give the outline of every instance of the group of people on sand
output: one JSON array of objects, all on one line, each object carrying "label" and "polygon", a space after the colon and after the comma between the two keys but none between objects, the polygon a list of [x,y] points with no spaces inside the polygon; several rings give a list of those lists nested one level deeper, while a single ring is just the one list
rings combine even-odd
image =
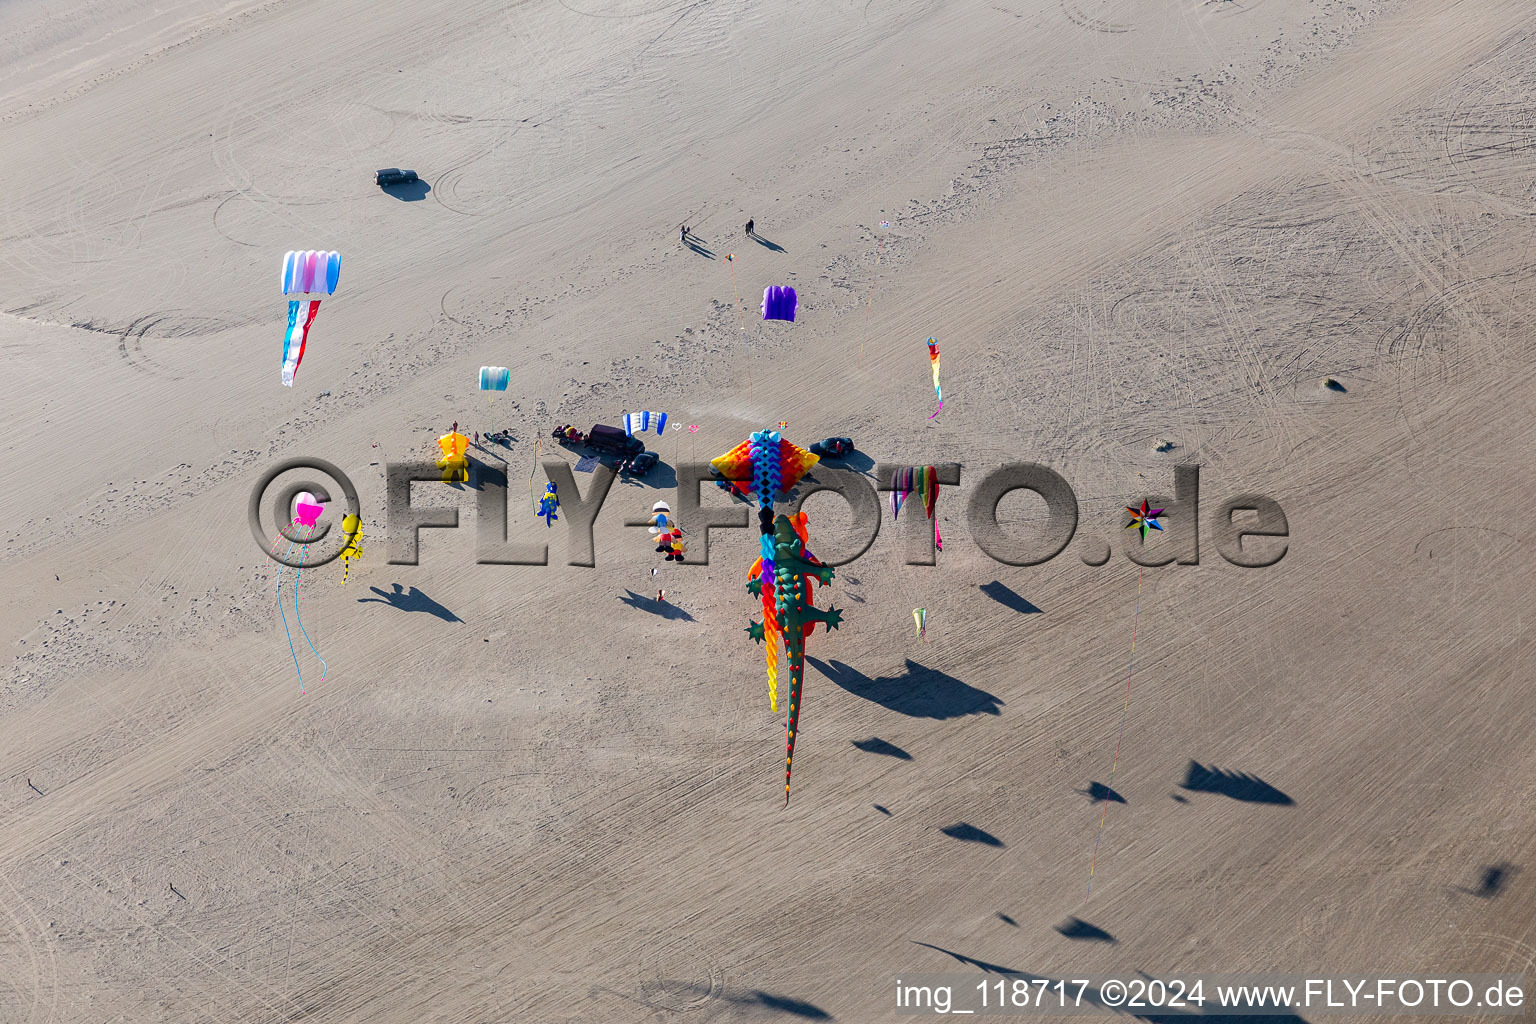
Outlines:
[{"label": "group of people on sand", "polygon": [[[685,223],[680,226],[680,243],[686,244],[692,231]],[[754,228],[755,224],[754,220],[749,218],[745,225],[745,235],[748,237],[754,237],[755,233]]]}]

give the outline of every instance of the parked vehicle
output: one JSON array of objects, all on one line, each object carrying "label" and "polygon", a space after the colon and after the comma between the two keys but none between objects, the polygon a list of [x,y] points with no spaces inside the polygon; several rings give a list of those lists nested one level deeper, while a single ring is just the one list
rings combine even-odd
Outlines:
[{"label": "parked vehicle", "polygon": [[387,168],[376,171],[376,183],[380,188],[414,183],[419,180],[417,173],[413,170],[404,170],[397,168]]},{"label": "parked vehicle", "polygon": [[601,453],[616,456],[627,461],[645,452],[643,441],[626,433],[621,428],[599,424],[594,426],[584,439],[587,446]]},{"label": "parked vehicle", "polygon": [[636,475],[643,475],[648,472],[658,464],[659,460],[657,453],[649,451],[644,451],[629,460],[625,468],[627,472]]},{"label": "parked vehicle", "polygon": [[854,452],[855,448],[851,439],[846,437],[828,437],[812,444],[809,449],[812,454],[824,457],[841,458]]}]

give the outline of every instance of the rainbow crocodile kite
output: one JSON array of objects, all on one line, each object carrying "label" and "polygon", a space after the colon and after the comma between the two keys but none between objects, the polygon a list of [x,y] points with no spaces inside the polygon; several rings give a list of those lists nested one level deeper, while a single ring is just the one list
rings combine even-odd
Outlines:
[{"label": "rainbow crocodile kite", "polygon": [[[790,669],[790,697],[786,749],[785,807],[789,801],[792,758],[803,687],[805,643],[817,623],[825,623],[828,631],[841,625],[841,612],[832,607],[822,611],[814,607],[812,579],[828,585],[836,573],[805,550],[805,517],[803,513],[792,519],[780,514],[774,521],[771,534],[764,534],[765,544],[771,539],[773,553],[771,593],[773,616],[765,615],[765,623],[751,622],[746,632],[755,640],[761,642],[767,637],[767,623],[772,622],[783,639]],[[764,597],[766,611],[770,589],[760,577],[748,582],[748,591]]]},{"label": "rainbow crocodile kite", "polygon": [[812,576],[826,584],[834,574],[805,549],[807,517],[802,513],[792,518],[773,515],[773,501],[778,494],[791,490],[820,459],[782,438],[778,432],[764,429],[726,454],[711,461],[722,485],[745,498],[755,492],[759,508],[760,555],[749,572],[748,589],[763,602],[764,621],[747,627],[754,640],[767,642],[767,663],[771,709],[776,711],[778,645],[782,640],[790,663],[790,711],[786,747],[786,806],[789,798],[789,777],[803,683],[804,641],[817,621],[826,622],[830,630],[841,622],[841,613],[832,608],[823,614],[812,606]]}]

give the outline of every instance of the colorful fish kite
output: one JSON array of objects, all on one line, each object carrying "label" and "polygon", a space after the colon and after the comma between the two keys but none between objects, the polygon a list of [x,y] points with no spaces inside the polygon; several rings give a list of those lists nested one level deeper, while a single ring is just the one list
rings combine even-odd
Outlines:
[{"label": "colorful fish kite", "polygon": [[556,484],[552,480],[547,484],[545,493],[540,500],[537,514],[545,519],[547,528],[552,526],[552,522],[558,519],[557,511],[559,507]]},{"label": "colorful fish kite", "polygon": [[794,322],[798,308],[798,301],[795,288],[787,286],[770,286],[765,289],[761,309],[763,321],[778,320]]},{"label": "colorful fish kite", "polygon": [[933,382],[938,398],[938,406],[934,413],[930,415],[929,419],[935,418],[942,409],[942,389],[940,383],[940,353],[935,338],[931,337],[927,341],[927,345],[931,362]]},{"label": "colorful fish kite", "polygon": [[922,502],[926,517],[934,523],[935,547],[942,552],[942,540],[936,516],[936,506],[939,490],[938,473],[935,466],[899,468],[894,472],[891,487],[891,507],[893,520],[899,517],[899,513],[909,495],[916,491]]},{"label": "colorful fish kite", "polygon": [[914,610],[913,614],[916,625],[918,638],[925,638],[926,630],[926,608],[919,608]]},{"label": "colorful fish kite", "polygon": [[285,255],[282,276],[283,295],[290,296],[284,342],[282,368],[282,383],[291,388],[303,357],[309,331],[318,313],[321,297],[333,295],[339,279],[339,252],[291,251]]},{"label": "colorful fish kite", "polygon": [[1127,506],[1126,511],[1131,514],[1131,522],[1126,525],[1126,529],[1139,529],[1142,541],[1145,542],[1148,529],[1163,531],[1163,526],[1157,521],[1163,515],[1165,510],[1161,509],[1149,510],[1148,503],[1145,498],[1140,508]]},{"label": "colorful fish kite", "polygon": [[664,431],[668,417],[667,413],[656,413],[648,411],[643,411],[638,413],[625,413],[623,417],[624,428],[627,434],[632,436],[636,433],[642,433],[649,429],[653,429],[656,435],[660,436]]}]

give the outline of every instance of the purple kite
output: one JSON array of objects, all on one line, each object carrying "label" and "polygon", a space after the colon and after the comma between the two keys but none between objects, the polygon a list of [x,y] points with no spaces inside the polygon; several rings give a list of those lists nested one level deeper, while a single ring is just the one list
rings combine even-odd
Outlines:
[{"label": "purple kite", "polygon": [[782,320],[794,323],[798,307],[798,300],[794,288],[787,286],[770,286],[765,289],[762,304],[762,315],[764,320]]}]

